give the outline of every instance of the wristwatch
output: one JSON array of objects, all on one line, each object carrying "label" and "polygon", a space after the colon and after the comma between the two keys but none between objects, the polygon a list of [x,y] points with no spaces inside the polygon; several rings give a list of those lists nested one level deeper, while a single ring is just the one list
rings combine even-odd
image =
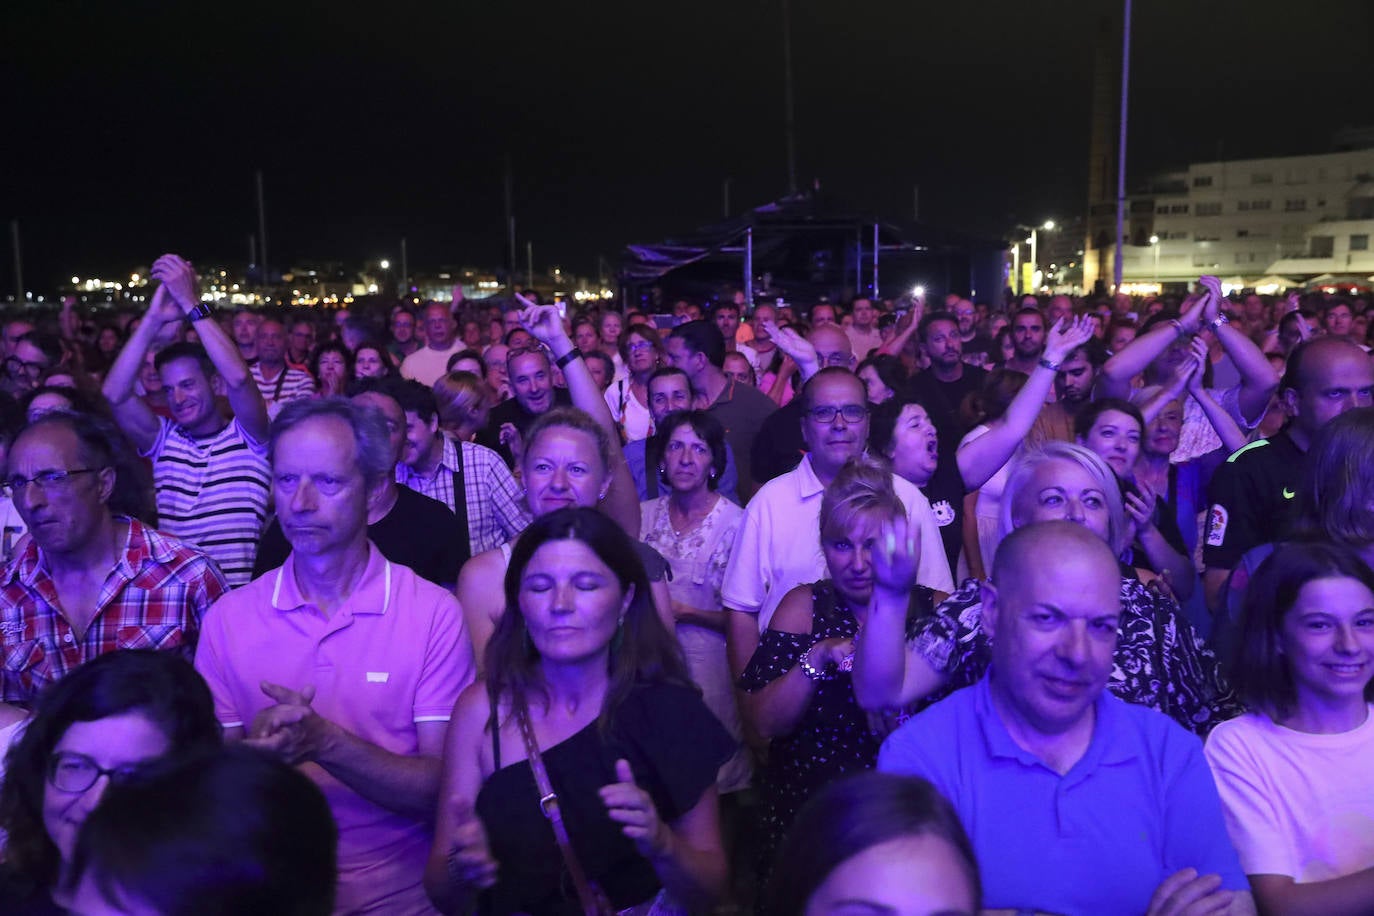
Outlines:
[{"label": "wristwatch", "polygon": [[1219,313],[1216,318],[1206,324],[1214,332],[1218,330],[1220,326],[1231,323],[1229,317],[1223,313]]},{"label": "wristwatch", "polygon": [[205,302],[200,302],[193,309],[187,312],[187,317],[190,321],[195,322],[212,316],[213,310],[209,303]]},{"label": "wristwatch", "polygon": [[810,662],[809,657],[810,647],[803,653],[799,660],[799,665],[804,675],[807,679],[812,681],[826,679],[829,677],[824,669],[818,668]]},{"label": "wristwatch", "polygon": [[1060,370],[1062,364],[1051,360],[1049,358],[1042,356],[1038,362],[1039,366],[1050,370],[1056,372]]}]

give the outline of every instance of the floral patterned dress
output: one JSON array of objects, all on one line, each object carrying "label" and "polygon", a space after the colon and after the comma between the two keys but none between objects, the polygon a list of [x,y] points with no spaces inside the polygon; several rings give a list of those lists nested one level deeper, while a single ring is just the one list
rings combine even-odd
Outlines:
[{"label": "floral patterned dress", "polygon": [[[743,509],[721,496],[699,526],[681,535],[673,529],[669,513],[669,497],[665,496],[641,503],[642,540],[660,553],[673,571],[668,585],[671,598],[693,607],[717,611],[722,609],[720,590],[737,529],[743,517]],[[677,623],[676,632],[694,682],[701,688],[704,701],[737,743],[741,740],[742,731],[730,676],[724,632],[687,623]],[[721,769],[717,787],[722,794],[746,788],[750,781],[752,769],[748,752],[742,748]]]},{"label": "floral patterned dress", "polygon": [[[1244,709],[1223,678],[1215,654],[1206,647],[1172,600],[1153,591],[1133,577],[1123,577],[1120,592],[1122,607],[1119,636],[1107,688],[1123,700],[1157,709],[1204,738],[1216,724],[1241,714]],[[908,651],[918,654],[949,679],[945,687],[924,702],[928,706],[955,690],[975,684],[987,670],[990,661],[989,640],[983,627],[979,580],[969,579],[935,609],[935,613],[918,621],[908,636]]]},{"label": "floral patterned dress", "polygon": [[[881,742],[901,718],[884,720],[864,713],[854,697],[851,672],[839,670],[830,678],[816,681],[812,700],[791,734],[771,740],[767,762],[758,777],[761,876],[770,873],[774,854],[801,806],[818,790],[846,773],[874,768]],[[837,597],[831,580],[813,583],[812,632],[803,634],[767,629],[738,683],[743,690],[753,693],[787,674],[814,643],[830,638],[854,638],[859,631],[858,621]],[[916,615],[930,612],[933,593],[918,585],[915,593]],[[915,617],[908,620],[908,635],[912,632]]]}]

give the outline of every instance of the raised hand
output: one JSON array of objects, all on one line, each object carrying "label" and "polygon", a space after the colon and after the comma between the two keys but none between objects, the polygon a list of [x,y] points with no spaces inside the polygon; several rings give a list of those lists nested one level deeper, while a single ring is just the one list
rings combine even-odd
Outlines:
[{"label": "raised hand", "polygon": [[908,593],[915,586],[920,558],[920,531],[908,524],[908,519],[903,515],[898,515],[883,523],[879,534],[878,541],[871,553],[875,588],[895,593]]},{"label": "raised hand", "polygon": [[1195,337],[1190,344],[1190,352],[1188,358],[1179,368],[1185,372],[1184,384],[1187,390],[1195,396],[1203,389],[1204,370],[1210,357],[1207,342]]},{"label": "raised hand", "polygon": [[165,254],[155,261],[150,272],[150,276],[163,284],[182,311],[188,313],[199,305],[199,295],[197,287],[197,279],[193,266],[187,261],[175,254]]},{"label": "raised hand", "polygon": [[539,305],[534,303],[517,293],[516,297],[522,306],[519,315],[520,324],[541,343],[548,345],[567,336],[557,306],[553,305]]},{"label": "raised hand", "polygon": [[484,827],[471,802],[465,799],[454,798],[449,801],[453,819],[453,829],[447,858],[448,874],[451,881],[458,885],[486,889],[495,885],[499,866],[491,854]]},{"label": "raised hand", "polygon": [[1047,337],[1043,356],[1050,362],[1060,363],[1075,349],[1093,337],[1094,323],[1089,315],[1062,318],[1050,331]]},{"label": "raised hand", "polygon": [[1143,483],[1138,483],[1136,492],[1129,491],[1124,494],[1124,507],[1131,520],[1136,524],[1137,533],[1154,525],[1154,514],[1157,498],[1152,489]]},{"label": "raised hand", "polygon": [[617,782],[600,788],[599,794],[611,820],[622,825],[622,833],[635,843],[637,850],[645,857],[655,857],[666,851],[671,835],[670,828],[661,821],[652,799],[647,792],[637,786],[629,762],[620,758],[615,765]]},{"label": "raised hand", "polygon": [[172,323],[180,323],[185,317],[185,313],[176,302],[172,296],[166,284],[159,284],[154,291],[147,313],[147,320],[164,325]]},{"label": "raised hand", "polygon": [[764,329],[778,347],[801,367],[812,367],[819,368],[819,362],[814,346],[792,327],[782,327],[772,320],[762,321]]}]

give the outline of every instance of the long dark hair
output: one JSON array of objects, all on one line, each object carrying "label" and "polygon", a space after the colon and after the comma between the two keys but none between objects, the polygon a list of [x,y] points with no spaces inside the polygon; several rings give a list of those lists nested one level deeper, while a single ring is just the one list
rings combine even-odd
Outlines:
[{"label": "long dark hair", "polygon": [[43,823],[42,810],[48,764],[54,748],[74,722],[90,722],[135,711],[144,715],[166,733],[171,752],[213,749],[221,744],[221,729],[215,717],[211,692],[189,662],[171,653],[151,650],[121,650],[100,656],[80,666],[40,694],[34,715],[21,740],[7,752],[4,783],[0,787],[0,827],[9,832],[4,854],[7,866],[41,886],[51,886],[58,876],[60,856]]},{"label": "long dark hair", "polygon": [[637,683],[670,683],[687,686],[693,685],[677,644],[654,610],[649,581],[635,543],[617,524],[595,509],[577,507],[560,509],[539,517],[521,534],[513,550],[504,581],[506,607],[487,646],[485,656],[488,689],[494,703],[507,698],[518,709],[535,696],[546,702],[539,653],[529,638],[525,619],[519,608],[520,585],[525,569],[536,551],[547,542],[574,539],[589,548],[613,572],[623,590],[635,590],[619,634],[619,646],[609,653],[610,685],[600,717],[602,727]]},{"label": "long dark hair", "polygon": [[[1230,673],[1232,686],[1247,706],[1278,718],[1286,717],[1296,709],[1297,695],[1290,665],[1281,649],[1283,619],[1295,604],[1302,588],[1312,581],[1324,578],[1348,578],[1359,582],[1374,593],[1374,573],[1352,550],[1332,543],[1313,541],[1281,545],[1262,563],[1251,579],[1246,590],[1235,654]],[[1365,700],[1374,700],[1374,683],[1373,679],[1365,685]]]},{"label": "long dark hair", "polygon": [[932,836],[947,840],[958,853],[970,886],[974,913],[981,908],[981,886],[978,866],[972,845],[952,806],[928,781],[918,778],[868,771],[841,778],[822,789],[802,807],[779,851],[770,885],[770,913],[776,916],[802,916],[811,897],[835,869],[853,857],[873,847],[903,837]]}]

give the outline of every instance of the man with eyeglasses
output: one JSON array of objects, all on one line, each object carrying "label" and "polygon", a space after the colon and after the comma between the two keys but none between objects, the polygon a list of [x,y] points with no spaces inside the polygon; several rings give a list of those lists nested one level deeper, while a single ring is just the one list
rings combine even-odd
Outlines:
[{"label": "man with eyeglasses", "polygon": [[39,386],[43,373],[57,366],[62,360],[62,349],[60,341],[51,335],[31,330],[17,338],[4,360],[5,372],[0,384],[7,393],[19,397]]},{"label": "man with eyeglasses", "polygon": [[[727,612],[727,647],[732,672],[737,678],[744,670],[780,601],[792,587],[825,578],[826,566],[820,543],[819,516],[823,493],[847,461],[866,452],[869,429],[869,411],[864,383],[846,368],[827,367],[814,374],[801,393],[802,435],[808,452],[795,469],[763,485],[746,507],[724,575],[721,596]],[[916,533],[920,550],[917,583],[948,593],[954,586],[939,530],[928,500],[914,485],[893,474],[893,486],[907,511],[909,529]]]},{"label": "man with eyeglasses", "polygon": [[2,490],[12,499],[30,533],[0,574],[0,700],[29,705],[43,688],[94,657],[125,648],[145,648],[176,652],[189,660],[194,651],[205,611],[227,588],[224,576],[204,552],[147,526],[133,516],[138,510],[138,488],[119,474],[112,444],[122,437],[109,423],[86,415],[57,412],[44,415],[22,431],[13,444]]},{"label": "man with eyeglasses", "polygon": [[757,488],[749,459],[755,438],[767,417],[776,411],[778,405],[756,388],[739,384],[725,375],[723,368],[726,351],[723,335],[715,323],[702,319],[687,322],[674,328],[664,346],[669,365],[686,373],[695,395],[695,407],[706,410],[720,422],[725,431],[726,441],[735,455],[739,471],[739,497],[749,500]]},{"label": "man with eyeglasses", "polygon": [[286,363],[288,367],[308,371],[310,358],[315,348],[316,332],[314,324],[307,318],[296,318],[290,322],[287,343]]},{"label": "man with eyeglasses", "polygon": [[[469,532],[460,526],[450,505],[437,493],[423,494],[409,486],[402,486],[397,479],[405,473],[398,464],[408,445],[407,413],[399,399],[409,390],[433,397],[419,384],[394,378],[364,378],[349,384],[349,395],[352,402],[379,410],[385,420],[391,448],[392,470],[369,507],[368,538],[388,560],[407,567],[425,579],[451,591],[456,584],[459,569],[468,557]],[[255,578],[283,565],[292,549],[275,517],[264,532],[252,573]],[[506,467],[493,457],[493,462],[504,472]],[[518,490],[512,480],[510,486],[518,500]]]}]

